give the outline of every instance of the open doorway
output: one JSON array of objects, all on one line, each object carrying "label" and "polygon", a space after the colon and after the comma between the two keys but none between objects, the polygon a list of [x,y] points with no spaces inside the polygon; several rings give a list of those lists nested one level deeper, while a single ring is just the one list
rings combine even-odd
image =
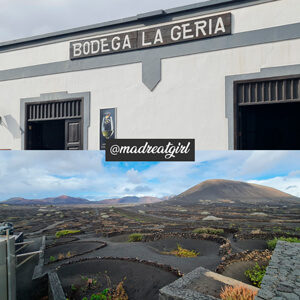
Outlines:
[{"label": "open doorway", "polygon": [[41,102],[30,103],[26,104],[26,116],[25,139],[25,150],[83,150],[83,144],[82,115],[83,111],[81,98],[73,100]]},{"label": "open doorway", "polygon": [[240,150],[300,150],[300,124],[299,120],[300,104],[300,77],[294,76],[295,77],[273,78],[247,81],[235,83],[235,149]]},{"label": "open doorway", "polygon": [[300,124],[299,119],[300,103],[292,103],[288,104],[258,105],[241,107],[240,112],[240,127],[241,131],[240,140],[240,148],[250,150],[283,150],[300,149]]},{"label": "open doorway", "polygon": [[52,121],[30,122],[28,124],[28,142],[27,144],[28,150],[65,150],[65,120],[58,120],[56,121]]}]

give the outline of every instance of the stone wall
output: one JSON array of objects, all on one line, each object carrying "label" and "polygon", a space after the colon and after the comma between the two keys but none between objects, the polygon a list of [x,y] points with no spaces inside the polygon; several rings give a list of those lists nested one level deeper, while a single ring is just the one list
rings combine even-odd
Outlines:
[{"label": "stone wall", "polygon": [[291,243],[280,241],[278,241],[277,245],[274,251],[265,275],[263,279],[260,291],[255,299],[258,300],[300,300],[300,243]]},{"label": "stone wall", "polygon": [[263,261],[269,261],[273,253],[269,250],[257,250],[251,251],[247,250],[245,251],[227,255],[222,258],[222,261],[218,267],[217,266],[216,272],[222,274],[225,270],[226,267],[231,264],[238,261],[254,261],[258,262]]}]

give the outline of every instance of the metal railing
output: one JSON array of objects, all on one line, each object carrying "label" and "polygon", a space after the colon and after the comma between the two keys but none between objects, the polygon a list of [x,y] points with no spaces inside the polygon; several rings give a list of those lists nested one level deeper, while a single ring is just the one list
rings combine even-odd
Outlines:
[{"label": "metal railing", "polygon": [[[32,258],[37,254],[41,253],[41,251],[36,251],[27,253],[17,254],[20,250],[24,249],[28,245],[34,242],[32,241],[23,242],[19,243],[15,243],[15,236],[9,236],[9,229],[6,233],[6,238],[0,240],[0,300],[16,300],[16,269],[18,268]],[[17,259],[23,257],[27,257],[18,264],[17,263]],[[17,249],[16,251],[16,246],[21,246]]]}]

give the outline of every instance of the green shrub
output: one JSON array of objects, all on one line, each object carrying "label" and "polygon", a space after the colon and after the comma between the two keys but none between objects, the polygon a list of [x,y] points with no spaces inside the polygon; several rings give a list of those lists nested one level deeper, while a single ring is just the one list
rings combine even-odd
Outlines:
[{"label": "green shrub", "polygon": [[203,234],[201,233],[212,234],[219,235],[224,233],[224,230],[222,229],[206,228],[196,228],[198,229],[194,229],[193,232],[196,233]]},{"label": "green shrub", "polygon": [[268,247],[270,250],[274,250],[277,244],[278,240],[283,241],[294,243],[300,243],[300,239],[296,238],[288,237],[290,238],[281,237],[279,238],[275,238],[271,240],[270,239],[267,243]]},{"label": "green shrub", "polygon": [[55,238],[61,238],[59,237],[67,235],[71,234],[75,234],[80,232],[80,230],[63,230],[56,232],[55,236],[57,237]]},{"label": "green shrub", "polygon": [[143,235],[139,233],[134,233],[130,235],[129,238],[129,242],[138,242],[142,241],[143,237]]},{"label": "green shrub", "polygon": [[50,256],[50,260],[49,258],[50,262],[52,262],[56,261],[56,258],[53,256]]},{"label": "green shrub", "polygon": [[[108,300],[112,298],[109,295],[109,289],[104,289],[101,293],[93,294],[91,295],[90,300]],[[89,298],[88,297],[84,297],[84,298],[81,299],[83,300],[89,300]]]},{"label": "green shrub", "polygon": [[257,262],[254,267],[244,272],[245,276],[249,278],[253,285],[256,286],[260,288],[261,287],[261,283],[264,276],[266,272],[266,266],[259,266]]}]

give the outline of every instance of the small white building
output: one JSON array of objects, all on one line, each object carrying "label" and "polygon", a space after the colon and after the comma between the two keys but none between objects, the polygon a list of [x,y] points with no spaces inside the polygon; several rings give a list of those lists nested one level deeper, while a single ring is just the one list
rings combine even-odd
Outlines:
[{"label": "small white building", "polygon": [[83,149],[100,150],[100,135],[104,135],[99,110],[113,108],[108,115],[103,110],[101,116],[110,117],[113,110],[114,126],[107,135],[122,138],[195,138],[196,150],[237,149],[300,149],[300,0],[213,0],[172,9],[155,11],[120,20],[13,41],[0,43],[0,149]]}]

